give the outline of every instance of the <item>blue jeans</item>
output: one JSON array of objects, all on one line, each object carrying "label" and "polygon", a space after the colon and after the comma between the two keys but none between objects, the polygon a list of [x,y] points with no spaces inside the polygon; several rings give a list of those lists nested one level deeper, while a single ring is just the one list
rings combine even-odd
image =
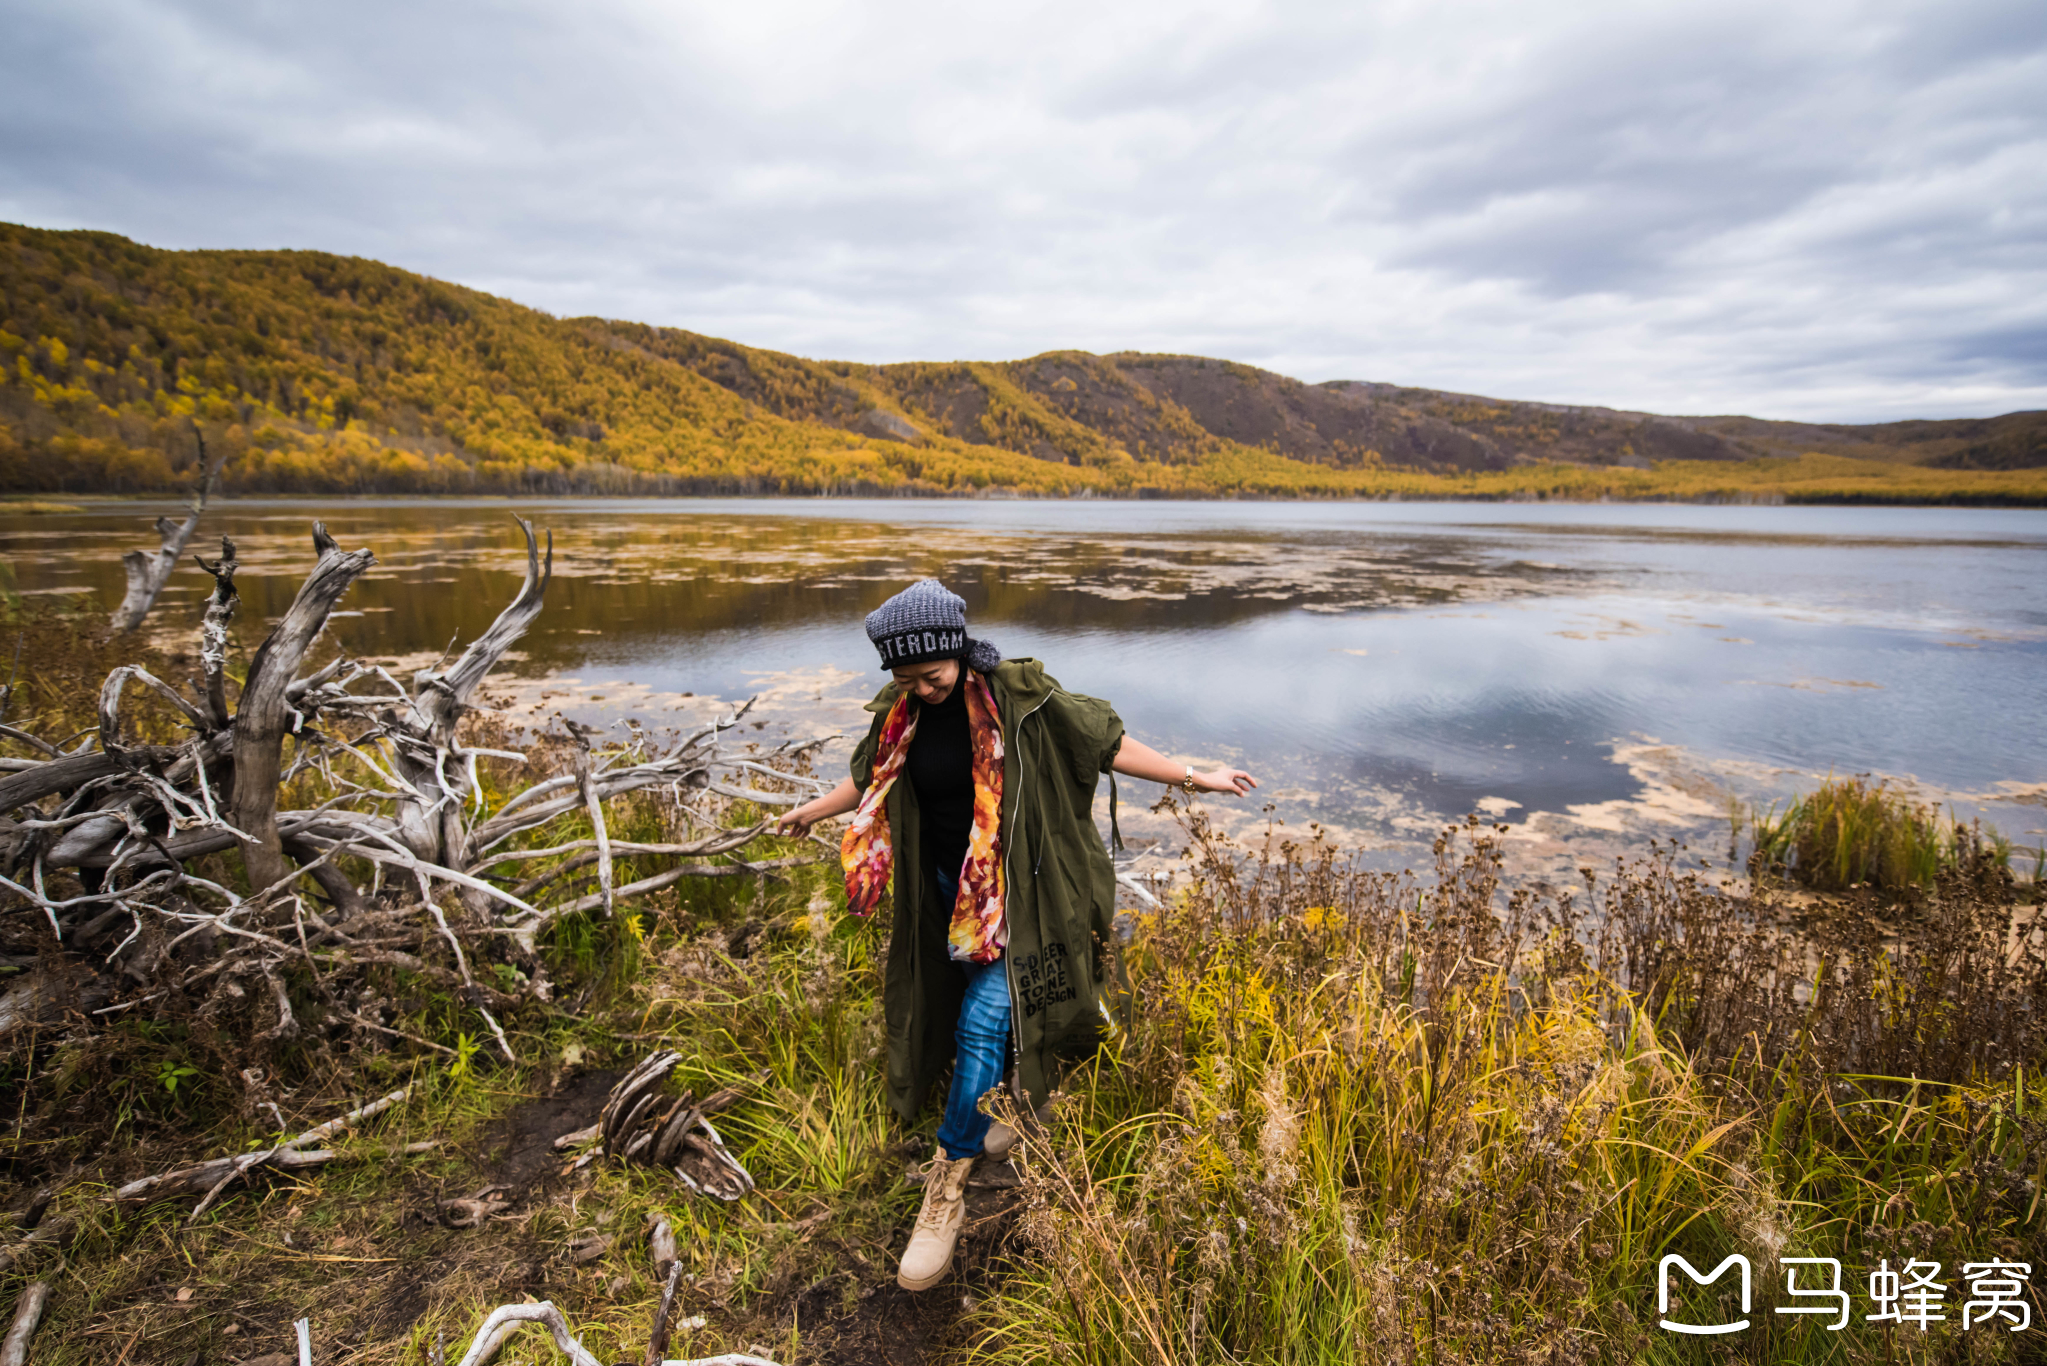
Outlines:
[{"label": "blue jeans", "polygon": [[[979,1154],[991,1120],[977,1109],[981,1095],[1001,1084],[1007,1066],[1010,1000],[1005,962],[1000,959],[988,964],[954,962],[967,981],[955,1032],[956,1050],[954,1073],[937,1139],[948,1157],[955,1160]],[[949,907],[957,896],[957,876],[934,868],[942,904]]]}]

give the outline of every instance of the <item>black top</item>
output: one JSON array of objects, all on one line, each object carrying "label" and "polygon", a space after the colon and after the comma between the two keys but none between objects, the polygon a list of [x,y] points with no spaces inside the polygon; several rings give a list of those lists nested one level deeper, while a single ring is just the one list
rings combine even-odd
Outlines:
[{"label": "black top", "polygon": [[930,864],[956,876],[968,851],[973,823],[974,799],[970,729],[963,678],[943,702],[932,706],[919,702],[920,713],[905,765],[920,809],[923,856]]}]

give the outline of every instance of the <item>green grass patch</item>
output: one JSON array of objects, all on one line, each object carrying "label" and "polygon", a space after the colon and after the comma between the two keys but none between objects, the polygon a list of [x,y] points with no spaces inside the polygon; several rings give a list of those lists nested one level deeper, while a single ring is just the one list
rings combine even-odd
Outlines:
[{"label": "green grass patch", "polygon": [[1934,806],[1916,802],[1886,785],[1859,777],[1828,781],[1809,795],[1792,799],[1780,815],[1774,803],[1766,812],[1749,811],[1756,869],[1778,872],[1813,890],[1841,892],[1864,885],[1886,891],[1924,891],[1945,873],[1966,869],[1979,872],[2011,868],[2012,844],[1996,832],[1943,819]]}]

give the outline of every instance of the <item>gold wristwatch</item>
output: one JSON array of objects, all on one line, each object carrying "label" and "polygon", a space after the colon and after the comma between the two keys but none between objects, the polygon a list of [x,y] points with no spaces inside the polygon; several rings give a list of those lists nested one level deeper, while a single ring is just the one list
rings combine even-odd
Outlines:
[{"label": "gold wristwatch", "polygon": [[1198,792],[1194,771],[1189,764],[1185,769],[1185,775],[1180,784],[1185,792],[1191,796]]}]

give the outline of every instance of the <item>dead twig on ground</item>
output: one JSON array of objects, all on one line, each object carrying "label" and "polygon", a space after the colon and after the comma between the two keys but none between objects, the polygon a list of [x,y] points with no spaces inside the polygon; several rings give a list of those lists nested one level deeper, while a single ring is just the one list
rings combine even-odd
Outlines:
[{"label": "dead twig on ground", "polygon": [[[558,1307],[548,1300],[531,1303],[503,1305],[490,1312],[458,1366],[484,1366],[522,1325],[535,1324],[545,1328],[552,1337],[558,1350],[568,1357],[573,1366],[604,1366],[575,1337]],[[671,1366],[778,1366],[774,1361],[747,1353],[730,1353],[678,1362],[671,1362]],[[651,1342],[646,1362],[660,1362],[659,1353],[665,1349],[665,1333],[658,1345]],[[673,1284],[663,1301],[664,1310],[672,1301]]]},{"label": "dead twig on ground", "polygon": [[0,1366],[26,1366],[30,1342],[38,1326],[49,1295],[48,1282],[38,1280],[28,1285],[21,1294],[12,1325],[4,1341],[0,1343]]},{"label": "dead twig on ground", "polygon": [[[669,1335],[671,1316],[682,1272],[681,1262],[673,1257],[672,1232],[669,1236],[669,1265],[651,1329],[649,1344],[643,1360],[643,1366],[660,1366],[664,1359]],[[668,1224],[664,1217],[658,1226],[658,1230],[668,1230]],[[657,1252],[657,1272],[660,1264]]]},{"label": "dead twig on ground", "polygon": [[409,1085],[272,1147],[232,1157],[223,1157],[131,1182],[117,1189],[109,1198],[116,1203],[139,1204],[201,1193],[203,1197],[187,1222],[194,1223],[231,1181],[262,1165],[287,1168],[317,1165],[333,1160],[338,1154],[332,1149],[308,1149],[306,1145],[332,1137],[351,1126],[405,1102],[411,1092]]},{"label": "dead twig on ground", "polygon": [[519,1327],[529,1323],[539,1324],[550,1332],[558,1349],[568,1357],[574,1366],[605,1366],[581,1344],[570,1330],[559,1309],[548,1300],[527,1304],[503,1305],[492,1311],[480,1328],[467,1353],[461,1358],[459,1366],[484,1366]]},{"label": "dead twig on ground", "polygon": [[77,1229],[75,1220],[65,1217],[51,1220],[35,1229],[25,1237],[4,1249],[0,1249],[0,1275],[11,1270],[16,1264],[41,1247],[52,1246],[61,1248],[68,1246]]},{"label": "dead twig on ground", "polygon": [[649,1238],[649,1254],[656,1277],[668,1277],[679,1260],[678,1249],[672,1225],[665,1215],[656,1215],[651,1228]]}]

